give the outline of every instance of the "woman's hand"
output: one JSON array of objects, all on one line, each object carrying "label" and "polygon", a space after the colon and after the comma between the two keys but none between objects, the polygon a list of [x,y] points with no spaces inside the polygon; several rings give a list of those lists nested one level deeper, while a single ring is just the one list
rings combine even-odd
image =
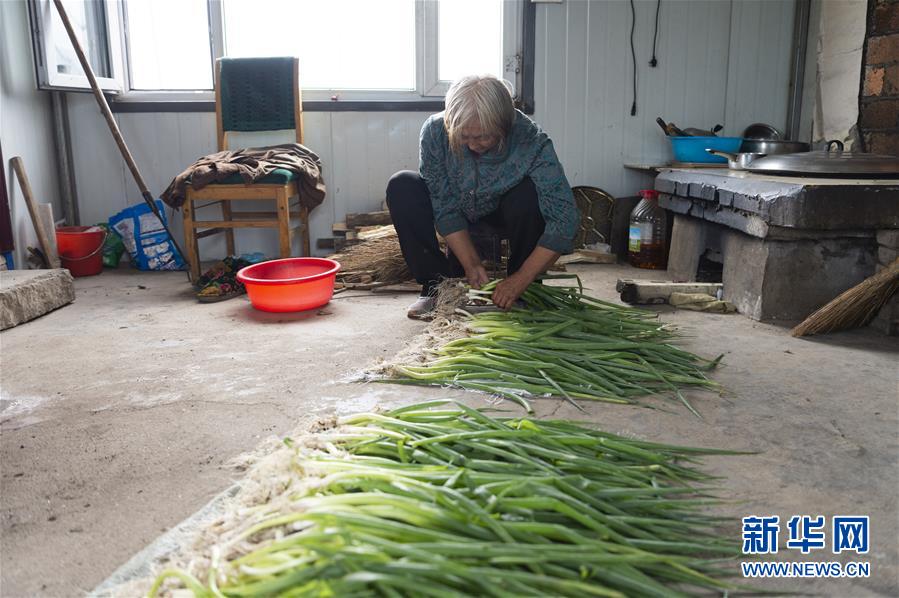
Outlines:
[{"label": "woman's hand", "polygon": [[486,270],[482,264],[478,263],[472,267],[465,269],[465,274],[468,284],[474,289],[479,289],[489,281],[489,279]]},{"label": "woman's hand", "polygon": [[450,248],[464,269],[465,274],[467,281],[472,288],[479,289],[490,280],[482,263],[479,255],[472,241],[467,228],[459,231],[446,235],[445,239]]},{"label": "woman's hand", "polygon": [[520,269],[496,285],[493,295],[493,303],[504,310],[511,309],[514,303],[532,282],[552,264],[557,260],[560,254],[544,247],[537,246],[523,264]]},{"label": "woman's hand", "polygon": [[509,310],[520,297],[534,279],[521,271],[518,271],[498,283],[493,292],[492,299],[494,304],[504,310]]}]

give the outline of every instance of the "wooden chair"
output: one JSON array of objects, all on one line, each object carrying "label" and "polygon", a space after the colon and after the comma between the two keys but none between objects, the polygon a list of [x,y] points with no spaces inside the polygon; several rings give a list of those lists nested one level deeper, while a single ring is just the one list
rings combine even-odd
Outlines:
[{"label": "wooden chair", "polygon": [[[279,169],[256,183],[246,185],[238,175],[219,183],[211,184],[197,191],[188,185],[183,211],[185,246],[192,280],[197,281],[200,275],[199,238],[224,232],[228,255],[236,254],[234,228],[275,228],[278,232],[280,257],[290,257],[293,230],[300,229],[303,254],[310,255],[309,210],[298,202],[291,204],[291,198],[299,198],[297,175],[286,170]],[[235,131],[276,131],[294,129],[296,143],[303,143],[302,101],[297,57],[271,58],[225,58],[217,60],[215,78],[217,138],[219,152],[228,149],[228,133]],[[231,202],[274,201],[276,211],[244,211],[232,210]],[[196,210],[217,204],[221,206],[221,220],[196,220]],[[291,217],[296,217],[300,223],[291,227]]]}]

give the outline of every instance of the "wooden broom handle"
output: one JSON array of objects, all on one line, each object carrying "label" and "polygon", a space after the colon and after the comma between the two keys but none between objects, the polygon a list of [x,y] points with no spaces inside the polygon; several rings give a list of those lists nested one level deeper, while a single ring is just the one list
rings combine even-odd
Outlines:
[{"label": "wooden broom handle", "polygon": [[44,255],[50,268],[60,268],[60,261],[58,255],[53,254],[51,245],[39,214],[37,208],[30,182],[26,174],[23,163],[20,157],[15,156],[10,161],[18,179],[37,237]]}]

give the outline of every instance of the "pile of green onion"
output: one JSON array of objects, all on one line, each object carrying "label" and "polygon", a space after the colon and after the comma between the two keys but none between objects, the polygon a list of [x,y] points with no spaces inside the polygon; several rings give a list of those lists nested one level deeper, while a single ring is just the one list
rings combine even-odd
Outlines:
[{"label": "pile of green onion", "polygon": [[701,514],[714,499],[701,491],[712,478],[694,467],[698,456],[726,452],[656,444],[613,435],[568,422],[494,417],[464,406],[432,401],[378,414],[344,416],[335,427],[294,443],[296,475],[287,503],[261,505],[245,515],[249,520],[241,533],[213,551],[211,565],[198,576],[176,568],[161,572],[149,595],[180,585],[198,596],[591,596],[679,596],[730,589],[723,561],[740,555],[738,541],[724,539],[715,532],[723,520]]},{"label": "pile of green onion", "polygon": [[[586,295],[578,280],[578,286],[554,286],[537,283],[529,285],[522,297],[528,308],[472,314],[459,310],[467,320],[470,336],[452,341],[439,348],[425,363],[394,366],[392,382],[445,386],[481,391],[510,399],[531,411],[527,397],[555,396],[576,404],[575,398],[629,404],[638,396],[665,394],[675,397],[697,415],[680,391],[686,386],[719,389],[718,384],[708,379],[706,372],[715,367],[720,359],[708,360],[672,345],[675,331],[660,322],[654,312],[609,303]],[[469,290],[469,297],[489,300],[497,280],[479,290]],[[557,275],[544,278],[567,278],[571,275]]]}]

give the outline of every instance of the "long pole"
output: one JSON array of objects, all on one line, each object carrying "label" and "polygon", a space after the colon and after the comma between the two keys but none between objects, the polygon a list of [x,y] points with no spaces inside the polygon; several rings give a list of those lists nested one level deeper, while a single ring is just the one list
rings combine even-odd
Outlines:
[{"label": "long pole", "polygon": [[44,228],[32,190],[29,179],[26,174],[22,160],[19,156],[11,158],[11,163],[20,185],[41,249],[50,268],[60,268],[60,262],[59,257],[54,252],[47,232]]},{"label": "long pole", "polygon": [[72,26],[61,0],[53,0],[79,60],[92,88],[93,94],[114,139],[145,201],[164,227],[180,256],[184,258],[184,254],[160,213],[152,195],[148,189],[138,168],[127,146],[104,95]]}]

